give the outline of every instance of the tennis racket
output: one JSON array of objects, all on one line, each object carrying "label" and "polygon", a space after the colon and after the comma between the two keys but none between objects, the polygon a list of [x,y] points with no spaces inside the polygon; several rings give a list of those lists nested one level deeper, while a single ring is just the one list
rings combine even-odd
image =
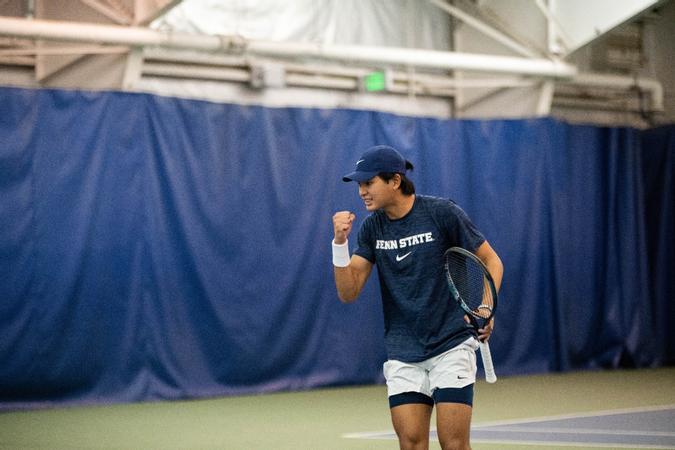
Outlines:
[{"label": "tennis racket", "polygon": [[[494,316],[497,306],[497,293],[492,277],[480,259],[472,253],[459,247],[453,247],[445,252],[444,258],[446,277],[452,295],[459,305],[466,313],[471,323],[476,329],[483,328]],[[479,341],[480,351],[487,383],[493,383],[497,380],[488,343]]]}]

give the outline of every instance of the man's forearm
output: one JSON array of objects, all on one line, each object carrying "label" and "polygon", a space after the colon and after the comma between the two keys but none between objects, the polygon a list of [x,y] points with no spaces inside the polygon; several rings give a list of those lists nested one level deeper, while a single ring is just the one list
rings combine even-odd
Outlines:
[{"label": "man's forearm", "polygon": [[335,282],[339,299],[344,303],[350,303],[356,300],[360,292],[359,284],[355,275],[351,267],[350,266],[342,267],[338,267],[334,266],[334,270]]}]

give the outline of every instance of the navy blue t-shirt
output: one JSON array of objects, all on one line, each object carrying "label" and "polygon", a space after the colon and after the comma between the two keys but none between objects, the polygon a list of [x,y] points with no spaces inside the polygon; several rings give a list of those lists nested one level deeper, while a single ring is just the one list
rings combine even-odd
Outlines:
[{"label": "navy blue t-shirt", "polygon": [[473,335],[475,331],[463,319],[464,313],[452,298],[444,275],[443,256],[448,247],[458,246],[474,252],[485,240],[462,209],[450,200],[427,196],[417,195],[411,211],[402,218],[391,221],[381,209],[366,218],[358,233],[358,246],[354,253],[377,265],[385,320],[385,340],[388,358],[409,362],[419,362],[449,350]]}]

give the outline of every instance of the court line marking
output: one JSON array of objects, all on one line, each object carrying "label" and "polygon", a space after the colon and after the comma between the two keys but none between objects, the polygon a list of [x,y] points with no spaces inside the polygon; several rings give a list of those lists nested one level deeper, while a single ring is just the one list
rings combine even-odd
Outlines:
[{"label": "court line marking", "polygon": [[495,427],[490,427],[490,431],[511,432],[538,433],[578,434],[596,434],[600,435],[604,434],[634,436],[632,435],[645,436],[652,436],[675,437],[675,432],[644,431],[634,430],[626,430],[620,431],[609,429],[585,428],[584,429],[574,428],[576,429],[548,427],[544,428],[519,426],[509,427],[503,427],[497,426]]},{"label": "court line marking", "polygon": [[[669,404],[665,405],[657,405],[641,407],[613,409],[544,416],[539,416],[518,419],[483,422],[472,425],[472,429],[479,430],[483,428],[491,428],[495,427],[528,423],[535,423],[548,421],[581,418],[594,417],[656,411],[675,410],[675,404]],[[340,437],[352,439],[396,439],[395,431],[391,430],[386,431],[364,432],[345,433]],[[642,448],[671,449],[675,448],[671,446],[632,445],[612,444],[568,443],[564,446],[581,446],[606,447],[614,445],[618,448]],[[532,445],[551,445],[551,442],[528,441],[511,441],[480,439],[472,439],[472,442],[481,443],[496,443],[500,442],[504,443],[525,444],[529,442]],[[635,432],[648,437],[652,433],[661,433],[659,432]],[[624,433],[618,433],[614,430],[609,430],[614,434],[629,434],[632,432]],[[586,429],[588,434],[593,434],[593,429]],[[583,434],[583,431],[575,429],[575,433]],[[431,428],[430,432],[436,433],[436,428]],[[513,431],[513,428],[506,430],[497,430],[500,431]],[[666,432],[665,436],[669,436],[672,434]],[[564,445],[557,442],[556,445]],[[546,432],[540,429],[539,431]]]},{"label": "court line marking", "polygon": [[[670,450],[675,449],[675,447],[671,446],[640,444],[623,444],[614,442],[608,443],[570,442],[547,441],[535,440],[511,440],[499,439],[477,438],[471,438],[472,443],[519,445],[529,445],[548,446],[552,445],[566,447],[599,448],[610,448],[653,449]],[[348,438],[374,440],[395,440],[397,435],[392,431],[387,432],[369,433],[368,432],[356,433],[350,433],[342,435],[343,438]]]},{"label": "court line marking", "polygon": [[391,431],[366,432],[362,432],[346,433],[341,435],[342,438],[353,439],[359,439],[382,440],[386,439],[389,440],[396,439],[396,435],[394,431],[390,430]]},{"label": "court line marking", "polygon": [[612,410],[603,410],[555,415],[545,416],[538,416],[527,418],[509,419],[477,423],[471,427],[477,429],[485,427],[489,427],[505,425],[517,425],[523,423],[533,423],[557,420],[594,417],[645,412],[649,412],[667,410],[675,410],[675,404],[669,404],[667,405],[658,405],[642,407],[614,409]]},{"label": "court line marking", "polygon": [[493,440],[489,439],[475,439],[471,438],[471,443],[495,444],[516,445],[527,445],[550,446],[552,445],[564,447],[601,448],[609,448],[613,449],[617,448],[644,449],[663,449],[670,450],[675,449],[675,447],[671,446],[640,444],[599,443],[577,442],[540,441],[532,440],[509,440],[497,439]]},{"label": "court line marking", "polygon": [[[547,441],[533,440],[513,440],[476,438],[472,438],[470,442],[480,444],[498,444],[515,445],[548,446],[552,445],[564,447],[599,448],[608,448],[653,449],[670,450],[675,449],[673,446],[654,445],[642,444],[623,444],[614,442],[608,443],[570,442]],[[382,432],[380,433],[349,433],[342,436],[344,438],[350,438],[376,440],[395,440],[396,436],[394,432]]]}]

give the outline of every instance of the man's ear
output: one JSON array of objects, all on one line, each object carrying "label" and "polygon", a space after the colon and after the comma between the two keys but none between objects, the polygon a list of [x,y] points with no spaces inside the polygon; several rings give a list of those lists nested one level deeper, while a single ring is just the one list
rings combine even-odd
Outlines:
[{"label": "man's ear", "polygon": [[397,173],[394,176],[391,180],[392,186],[394,190],[399,188],[401,185],[401,175]]}]

